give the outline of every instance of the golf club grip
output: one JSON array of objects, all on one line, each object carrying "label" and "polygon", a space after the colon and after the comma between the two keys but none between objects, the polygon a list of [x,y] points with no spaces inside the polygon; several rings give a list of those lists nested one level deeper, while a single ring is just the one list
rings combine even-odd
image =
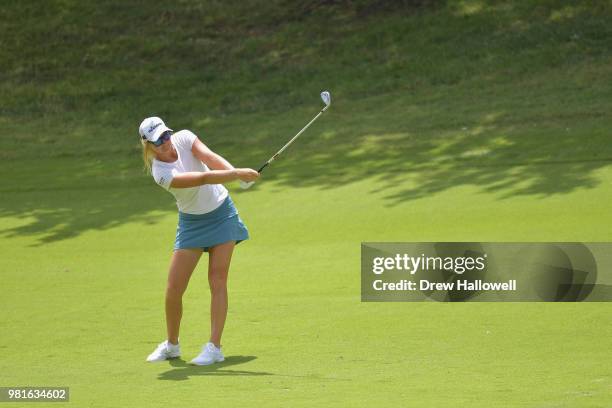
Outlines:
[{"label": "golf club grip", "polygon": [[265,164],[258,169],[258,173],[261,173],[264,168],[270,163],[268,162],[265,163]]}]

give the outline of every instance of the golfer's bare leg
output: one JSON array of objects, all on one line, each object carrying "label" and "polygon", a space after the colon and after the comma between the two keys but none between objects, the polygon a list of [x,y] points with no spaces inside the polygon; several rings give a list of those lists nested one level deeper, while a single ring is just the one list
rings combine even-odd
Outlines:
[{"label": "golfer's bare leg", "polygon": [[187,287],[190,278],[202,254],[202,250],[196,249],[183,249],[174,251],[171,261],[166,292],[165,304],[166,312],[167,333],[169,342],[173,344],[177,344],[179,335],[180,323],[182,316],[182,297]]},{"label": "golfer's bare leg", "polygon": [[227,314],[228,305],[227,284],[228,275],[230,264],[235,242],[231,241],[213,247],[209,249],[209,269],[208,276],[211,295],[211,334],[210,341],[218,347],[220,346],[221,338]]}]

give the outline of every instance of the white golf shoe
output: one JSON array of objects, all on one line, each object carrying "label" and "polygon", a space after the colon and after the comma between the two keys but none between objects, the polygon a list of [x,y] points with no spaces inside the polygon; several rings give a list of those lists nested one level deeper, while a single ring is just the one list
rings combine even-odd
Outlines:
[{"label": "white golf shoe", "polygon": [[156,349],[147,357],[146,361],[151,362],[157,362],[179,357],[181,356],[180,348],[179,344],[174,345],[170,343],[166,340],[158,345]]},{"label": "white golf shoe", "polygon": [[224,357],[221,349],[216,347],[213,343],[209,342],[203,346],[202,351],[198,356],[191,360],[191,363],[197,365],[210,365],[215,363],[224,361]]}]

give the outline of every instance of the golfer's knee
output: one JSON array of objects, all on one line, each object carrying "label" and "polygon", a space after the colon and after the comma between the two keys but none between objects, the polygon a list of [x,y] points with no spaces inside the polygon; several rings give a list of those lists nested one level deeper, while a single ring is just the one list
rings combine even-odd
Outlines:
[{"label": "golfer's knee", "polygon": [[185,291],[185,289],[174,285],[169,284],[166,289],[166,299],[169,300],[177,301],[181,300],[183,295]]},{"label": "golfer's knee", "polygon": [[214,269],[210,271],[208,281],[209,279],[209,284],[211,292],[224,291],[227,289],[227,275],[223,269],[216,270]]}]

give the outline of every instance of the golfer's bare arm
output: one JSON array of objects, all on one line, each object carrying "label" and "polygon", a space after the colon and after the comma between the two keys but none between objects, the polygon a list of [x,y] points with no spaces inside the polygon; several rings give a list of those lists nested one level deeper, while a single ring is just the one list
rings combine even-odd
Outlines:
[{"label": "golfer's bare arm", "polygon": [[206,184],[221,184],[239,179],[247,182],[256,180],[259,175],[255,170],[249,169],[235,169],[229,162],[206,147],[200,140],[196,138],[192,146],[192,154],[213,170],[205,172],[187,172],[175,175],[172,180],[170,187],[175,188],[187,188],[194,187]]},{"label": "golfer's bare arm", "polygon": [[235,168],[225,159],[211,150],[197,138],[196,138],[192,146],[191,152],[192,150],[193,155],[205,164],[212,170],[231,170]]},{"label": "golfer's bare arm", "polygon": [[206,184],[221,184],[239,179],[247,178],[251,178],[251,174],[244,174],[251,169],[234,169],[230,170],[215,170],[204,172],[187,172],[174,175],[169,187],[176,188],[187,188],[194,187]]}]

